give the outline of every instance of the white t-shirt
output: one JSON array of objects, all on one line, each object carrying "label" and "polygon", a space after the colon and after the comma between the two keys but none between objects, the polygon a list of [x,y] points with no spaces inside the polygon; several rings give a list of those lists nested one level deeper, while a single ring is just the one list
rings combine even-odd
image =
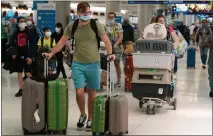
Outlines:
[{"label": "white t-shirt", "polygon": [[192,25],[189,27],[190,33],[190,35],[193,35],[193,32],[195,27],[196,26]]}]

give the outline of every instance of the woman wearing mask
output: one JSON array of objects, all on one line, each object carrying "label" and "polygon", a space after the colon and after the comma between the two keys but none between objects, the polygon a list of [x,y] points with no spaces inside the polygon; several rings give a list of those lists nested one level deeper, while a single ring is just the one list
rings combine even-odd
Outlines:
[{"label": "woman wearing mask", "polygon": [[[167,40],[173,42],[174,49],[176,49],[179,44],[179,38],[171,26],[169,27],[166,26],[166,19],[165,16],[161,15],[158,15],[156,18],[156,22],[162,24],[164,24],[166,27],[167,31]],[[176,57],[175,57],[174,72],[175,73],[177,72],[178,66],[178,61]],[[172,76],[176,79],[176,75]]]},{"label": "woman wearing mask", "polygon": [[[61,71],[63,75],[63,78],[67,78],[65,71],[65,69],[63,65],[63,56],[62,52],[59,52],[56,54],[58,63],[57,68],[57,74],[59,77],[60,73]],[[61,23],[57,23],[56,26],[55,31],[52,35],[51,38],[52,36],[53,40],[54,38],[57,44],[63,35],[63,27]]]}]

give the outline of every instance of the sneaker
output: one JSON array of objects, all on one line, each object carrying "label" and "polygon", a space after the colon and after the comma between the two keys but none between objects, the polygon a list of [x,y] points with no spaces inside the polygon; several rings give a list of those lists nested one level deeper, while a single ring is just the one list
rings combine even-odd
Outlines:
[{"label": "sneaker", "polygon": [[15,97],[21,97],[22,95],[22,89],[18,89],[20,90],[15,94]]},{"label": "sneaker", "polygon": [[213,91],[210,91],[209,93],[209,97],[211,97],[212,99],[213,95]]},{"label": "sneaker", "polygon": [[81,115],[77,124],[77,128],[80,129],[82,129],[84,126],[87,119],[87,116],[85,115]]},{"label": "sneaker", "polygon": [[202,69],[206,69],[206,65],[201,66],[204,68]]},{"label": "sneaker", "polygon": [[118,82],[115,84],[115,88],[120,88],[121,86],[120,82]]},{"label": "sneaker", "polygon": [[88,120],[87,122],[86,131],[90,132],[92,128],[92,121]]}]

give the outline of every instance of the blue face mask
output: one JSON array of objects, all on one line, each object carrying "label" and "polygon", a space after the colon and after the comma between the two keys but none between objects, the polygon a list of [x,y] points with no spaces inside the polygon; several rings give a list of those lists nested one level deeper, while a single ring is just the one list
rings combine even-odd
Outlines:
[{"label": "blue face mask", "polygon": [[84,21],[88,21],[90,19],[90,15],[86,16],[81,15],[80,18],[80,19]]},{"label": "blue face mask", "polygon": [[115,22],[115,20],[110,20],[108,21],[109,25],[113,25]]}]

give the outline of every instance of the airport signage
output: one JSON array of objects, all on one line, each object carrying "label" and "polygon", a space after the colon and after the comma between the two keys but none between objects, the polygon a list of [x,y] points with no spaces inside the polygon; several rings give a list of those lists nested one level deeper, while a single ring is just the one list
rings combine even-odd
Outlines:
[{"label": "airport signage", "polygon": [[47,4],[42,3],[41,5],[41,3],[37,5],[38,10],[37,13],[37,18],[38,26],[41,30],[42,29],[45,27],[49,27],[53,33],[55,31],[56,15],[56,4],[54,3],[45,3]]},{"label": "airport signage", "polygon": [[37,4],[42,3],[48,3],[48,1],[44,1],[34,0],[33,3],[33,8],[31,9],[36,10],[37,10]]}]

